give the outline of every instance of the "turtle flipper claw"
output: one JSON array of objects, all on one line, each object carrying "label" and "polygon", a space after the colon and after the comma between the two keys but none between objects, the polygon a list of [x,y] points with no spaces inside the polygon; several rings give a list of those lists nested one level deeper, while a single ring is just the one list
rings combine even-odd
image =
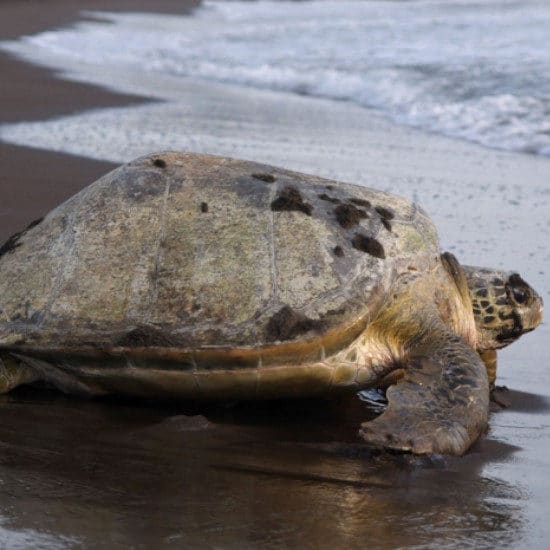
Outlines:
[{"label": "turtle flipper claw", "polygon": [[[363,440],[370,445],[395,451],[408,452],[416,454],[442,454],[461,455],[471,445],[471,438],[465,427],[458,422],[452,422],[423,415],[422,411],[416,410],[407,411],[399,407],[394,406],[374,420],[362,424],[359,433]],[[400,396],[394,396],[398,401]]]}]

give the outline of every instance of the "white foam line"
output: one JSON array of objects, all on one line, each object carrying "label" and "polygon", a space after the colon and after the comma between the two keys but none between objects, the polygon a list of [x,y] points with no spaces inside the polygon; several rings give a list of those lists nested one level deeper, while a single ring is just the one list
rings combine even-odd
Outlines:
[{"label": "white foam line", "polygon": [[[474,141],[496,148],[550,154],[545,82],[548,78],[544,55],[550,10],[534,0],[525,0],[523,7],[496,0],[493,6],[442,1],[405,3],[311,0],[307,2],[238,1],[226,2],[208,0],[190,17],[162,15],[91,13],[98,20],[26,37],[0,46],[39,59],[103,82],[118,68],[132,68],[155,83],[158,74],[173,74],[265,89],[281,90],[321,97],[344,99],[382,111],[394,121]],[[148,93],[163,97],[165,92],[152,86]],[[537,82],[527,83],[537,74]]]}]

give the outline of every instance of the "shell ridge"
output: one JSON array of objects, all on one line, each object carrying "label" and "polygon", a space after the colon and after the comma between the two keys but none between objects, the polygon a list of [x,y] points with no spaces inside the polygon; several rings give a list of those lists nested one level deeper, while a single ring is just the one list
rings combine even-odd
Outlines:
[{"label": "shell ridge", "polygon": [[[42,319],[38,326],[40,328],[46,324],[51,322],[52,313],[52,309],[64,283],[68,277],[67,269],[64,268],[59,270],[51,289],[49,298],[44,309],[44,314]],[[77,211],[73,209],[65,228],[60,235],[60,237],[55,243],[54,247],[60,244],[67,243],[63,248],[68,250],[67,256],[73,258],[78,240],[77,233],[74,229],[74,224]],[[66,262],[66,265],[71,265],[71,262]]]},{"label": "shell ridge", "polygon": [[[277,259],[275,245],[275,212],[270,209],[270,238],[271,273],[272,283],[272,296],[267,306],[269,309],[279,302],[279,289],[277,283]],[[273,202],[277,188],[275,185],[270,189],[269,204]]]},{"label": "shell ridge", "polygon": [[154,308],[152,307],[156,302],[158,294],[158,275],[163,252],[163,242],[165,235],[167,221],[168,199],[171,188],[171,181],[166,179],[163,201],[160,213],[158,238],[156,244],[155,259],[153,269],[154,276],[150,293],[150,304],[146,320],[151,323],[151,318],[153,314]]}]

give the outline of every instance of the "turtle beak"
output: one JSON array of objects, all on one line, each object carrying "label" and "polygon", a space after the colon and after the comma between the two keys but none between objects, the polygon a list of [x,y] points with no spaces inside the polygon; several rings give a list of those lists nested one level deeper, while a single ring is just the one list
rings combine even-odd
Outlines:
[{"label": "turtle beak", "polygon": [[542,322],[544,305],[542,298],[538,294],[534,292],[534,299],[532,304],[528,311],[524,313],[523,320],[523,325],[524,329],[523,332],[530,332],[536,328]]}]

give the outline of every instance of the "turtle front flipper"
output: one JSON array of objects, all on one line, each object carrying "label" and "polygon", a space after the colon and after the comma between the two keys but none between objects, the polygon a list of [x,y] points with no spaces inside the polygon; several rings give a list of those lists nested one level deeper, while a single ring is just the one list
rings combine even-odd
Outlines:
[{"label": "turtle front flipper", "polygon": [[14,358],[8,355],[0,356],[0,394],[7,393],[16,387],[23,384],[28,384],[36,381],[41,378],[33,369]]},{"label": "turtle front flipper", "polygon": [[405,362],[405,375],[398,383],[387,390],[388,407],[384,413],[372,421],[361,424],[360,435],[370,444],[391,449],[422,454],[439,453],[443,454],[462,455],[475,441],[486,428],[489,405],[489,387],[486,367],[478,354],[459,336],[446,328],[429,333],[423,340],[408,356]]}]

